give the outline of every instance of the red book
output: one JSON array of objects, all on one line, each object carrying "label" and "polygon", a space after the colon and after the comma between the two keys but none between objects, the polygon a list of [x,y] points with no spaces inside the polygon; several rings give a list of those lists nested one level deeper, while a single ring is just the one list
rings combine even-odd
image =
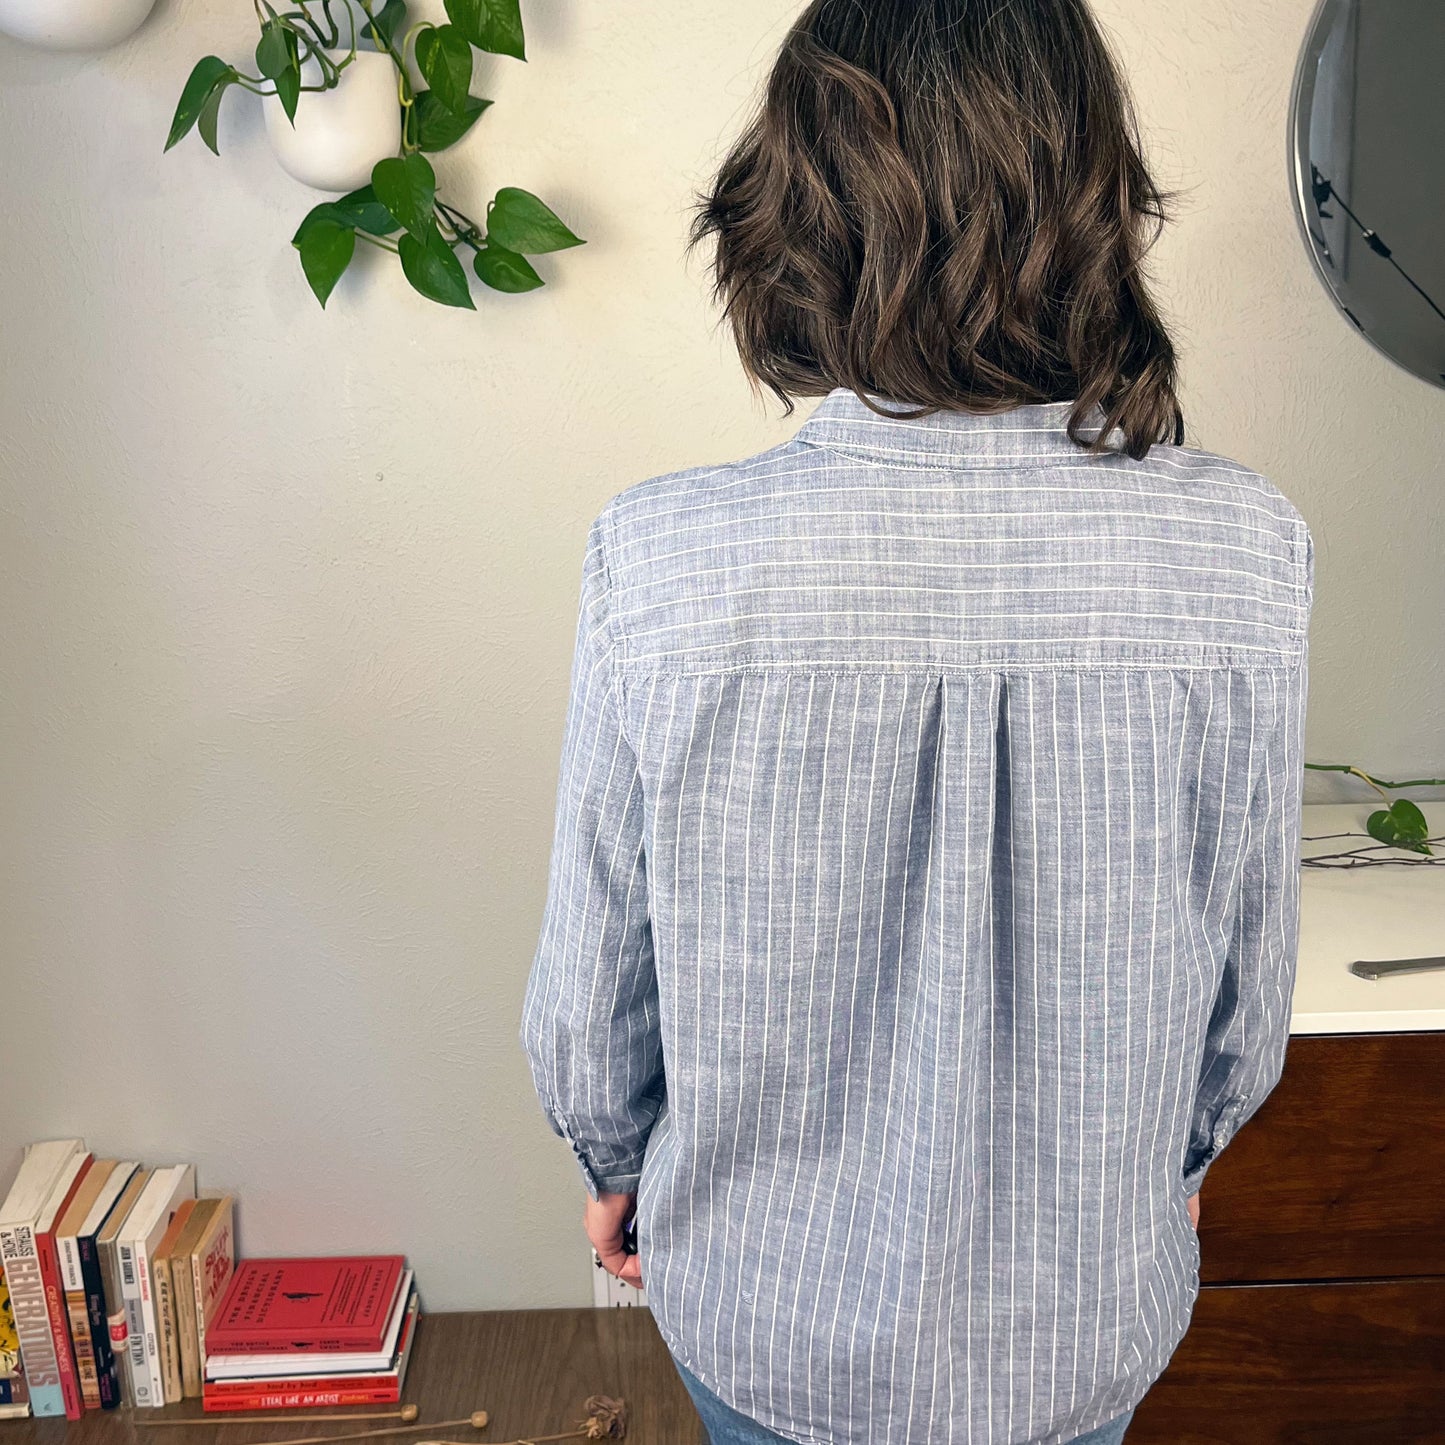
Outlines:
[{"label": "red book", "polygon": [[402,1255],[387,1256],[249,1260],[238,1263],[229,1288],[206,1332],[207,1356],[246,1354],[366,1353],[380,1351],[396,1304],[405,1261]]},{"label": "red book", "polygon": [[82,1419],[84,1407],[55,1242],[55,1226],[79,1190],[93,1161],[93,1156],[87,1153],[79,1159],[77,1169],[67,1184],[58,1185],[37,1221],[35,1240],[51,1333],[54,1344],[66,1419]]},{"label": "red book", "polygon": [[399,1342],[395,1369],[384,1373],[337,1376],[329,1379],[324,1376],[301,1377],[283,1380],[240,1380],[225,1382],[205,1382],[202,1395],[204,1412],[305,1408],[324,1405],[343,1406],[377,1403],[396,1403],[400,1401],[414,1340],[418,1305],[414,1292]]},{"label": "red book", "polygon": [[380,1404],[399,1403],[401,1395],[400,1386],[394,1383],[390,1386],[378,1389],[320,1389],[292,1392],[266,1390],[244,1395],[215,1396],[208,1386],[203,1394],[203,1411],[207,1413],[275,1409],[309,1408],[320,1406],[341,1407],[375,1403]]},{"label": "red book", "polygon": [[405,1374],[410,1355],[418,1304],[414,1292],[411,1307],[403,1322],[398,1342],[396,1360],[390,1369],[379,1371],[348,1372],[344,1374],[304,1373],[307,1362],[299,1362],[297,1375],[274,1379],[251,1377],[231,1380],[205,1381],[204,1398],[221,1400],[236,1397],[249,1398],[259,1393],[271,1394],[315,1391],[323,1393],[340,1389],[355,1390],[396,1390]]}]

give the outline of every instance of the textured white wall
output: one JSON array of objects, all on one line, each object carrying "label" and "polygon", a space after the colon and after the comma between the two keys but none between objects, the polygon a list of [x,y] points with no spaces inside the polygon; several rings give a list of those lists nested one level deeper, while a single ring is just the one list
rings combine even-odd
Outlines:
[{"label": "textured white wall", "polygon": [[[550,200],[590,244],[542,264],[552,284],[529,297],[479,294],[477,315],[428,306],[380,263],[344,280],[324,315],[307,293],[287,238],[313,198],[271,162],[253,100],[228,97],[218,161],[194,139],[164,158],[160,146],[188,65],[208,50],[239,60],[255,40],[249,4],[166,0],[135,39],[99,58],[45,56],[0,39],[0,184],[8,214],[0,235],[0,1025],[4,1049],[0,1171],[28,1138],[76,1130],[105,1152],[197,1160],[202,1184],[238,1186],[248,1251],[398,1248],[412,1255],[430,1308],[562,1305],[591,1299],[572,1156],[541,1121],[514,1038],[541,907],[580,559],[586,524],[607,496],[641,476],[770,446],[793,428],[754,405],[708,307],[700,266],[681,261],[686,203],[735,127],[794,6],[758,0],[654,6],[525,0],[532,62],[479,61],[480,88],[498,104],[438,170],[460,199],[519,183]],[[1162,179],[1186,190],[1155,270],[1183,346],[1192,439],[1265,469],[1298,501],[1320,544],[1309,752],[1395,773],[1445,769],[1439,666],[1445,395],[1393,369],[1333,314],[1296,237],[1285,176],[1285,102],[1310,0],[1198,7],[1183,0],[1108,0],[1103,15],[1132,70]]]}]

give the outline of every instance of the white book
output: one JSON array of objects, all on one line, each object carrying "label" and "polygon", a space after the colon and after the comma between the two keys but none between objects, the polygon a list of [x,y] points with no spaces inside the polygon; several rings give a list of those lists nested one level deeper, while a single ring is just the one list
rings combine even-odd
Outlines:
[{"label": "white book", "polygon": [[123,1161],[118,1163],[85,1219],[79,1231],[79,1237],[86,1237],[99,1232],[132,1177],[140,1166],[138,1161]]},{"label": "white book", "polygon": [[136,1178],[128,1185],[102,1229],[97,1241],[101,1262],[107,1314],[107,1327],[116,1359],[123,1406],[130,1407],[134,1405],[134,1384],[130,1350],[129,1319],[123,1284],[118,1237],[152,1172],[143,1167],[137,1170]]},{"label": "white book", "polygon": [[413,1271],[408,1269],[403,1272],[395,1306],[379,1351],[363,1353],[300,1352],[211,1356],[206,1360],[205,1377],[209,1381],[270,1376],[274,1378],[300,1377],[318,1373],[329,1374],[343,1372],[388,1371],[392,1365],[402,1324],[413,1296],[412,1283]]},{"label": "white book", "polygon": [[121,1306],[125,1319],[125,1351],[124,1368],[131,1385],[132,1402],[136,1407],[151,1406],[150,1377],[146,1362],[144,1342],[144,1325],[142,1316],[134,1247],[118,1236],[115,1245],[121,1280]]},{"label": "white book", "polygon": [[66,1170],[72,1178],[85,1151],[81,1139],[39,1142],[26,1148],[19,1171],[0,1211],[0,1258],[3,1262],[33,1411],[36,1416],[64,1415],[59,1369],[35,1243],[36,1221]]},{"label": "white book", "polygon": [[155,1170],[117,1237],[126,1312],[136,1407],[158,1407],[166,1404],[158,1335],[150,1257],[183,1200],[195,1197],[195,1174],[194,1165],[177,1165]]},{"label": "white book", "polygon": [[[78,1197],[97,1186],[99,1190],[84,1217],[73,1221],[72,1233],[56,1234],[55,1239],[63,1290],[83,1292],[85,1288],[79,1246],[80,1238],[95,1234],[123,1188],[128,1176],[119,1173],[123,1169],[133,1172],[136,1165],[122,1165],[119,1161],[101,1160],[94,1162]],[[101,1171],[105,1176],[103,1184],[100,1178]]]},{"label": "white book", "polygon": [[[62,1291],[83,1291],[84,1283],[81,1274],[77,1234],[57,1234],[54,1238],[59,1265]],[[113,1161],[96,1161],[92,1166],[91,1173],[78,1193],[83,1192],[97,1168],[113,1169]]]}]

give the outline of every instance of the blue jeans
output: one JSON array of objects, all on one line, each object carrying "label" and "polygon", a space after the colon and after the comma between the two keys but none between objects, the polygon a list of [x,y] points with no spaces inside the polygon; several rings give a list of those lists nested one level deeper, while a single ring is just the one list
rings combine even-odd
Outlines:
[{"label": "blue jeans", "polygon": [[[709,1445],[792,1445],[787,1440],[733,1409],[715,1395],[674,1358],[674,1363],[704,1425]],[[1123,1441],[1125,1430],[1133,1414],[1131,1409],[1103,1426],[1076,1438],[1070,1445],[1117,1445]]]}]

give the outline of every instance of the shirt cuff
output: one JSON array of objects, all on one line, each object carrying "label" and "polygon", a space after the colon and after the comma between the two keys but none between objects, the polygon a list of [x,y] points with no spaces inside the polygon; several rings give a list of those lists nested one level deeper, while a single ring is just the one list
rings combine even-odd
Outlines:
[{"label": "shirt cuff", "polygon": [[640,1181],[640,1169],[623,1173],[611,1172],[600,1175],[578,1150],[578,1162],[585,1186],[590,1197],[596,1201],[604,1193],[613,1194],[636,1195]]},{"label": "shirt cuff", "polygon": [[553,1113],[551,1117],[555,1129],[568,1143],[574,1153],[587,1193],[595,1201],[603,1194],[636,1194],[640,1183],[642,1160],[640,1156],[634,1161],[602,1167],[597,1165],[580,1142],[575,1138],[562,1120]]},{"label": "shirt cuff", "polygon": [[1213,1154],[1207,1158],[1197,1162],[1183,1177],[1183,1185],[1186,1198],[1191,1198],[1199,1192],[1210,1165],[1213,1161]]},{"label": "shirt cuff", "polygon": [[1237,1121],[1246,1106],[1246,1100],[1240,1096],[1227,1101],[1217,1114],[1209,1134],[1210,1143],[1208,1148],[1187,1161],[1182,1181],[1187,1197],[1191,1197],[1199,1191],[1208,1170],[1237,1131]]}]

